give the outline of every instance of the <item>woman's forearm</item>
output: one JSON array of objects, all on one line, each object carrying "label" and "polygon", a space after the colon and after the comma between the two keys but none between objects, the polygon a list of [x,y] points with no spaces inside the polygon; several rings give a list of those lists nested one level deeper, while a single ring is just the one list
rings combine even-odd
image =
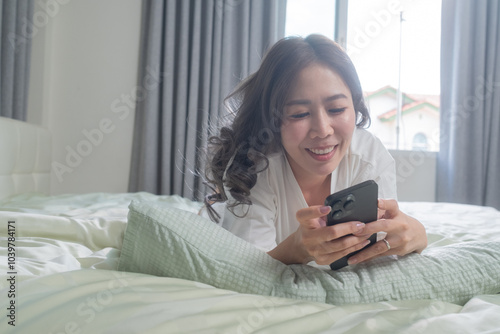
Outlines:
[{"label": "woman's forearm", "polygon": [[309,254],[301,247],[297,241],[296,233],[293,233],[287,238],[268,253],[273,258],[280,261],[285,264],[301,264],[309,262],[313,260]]}]

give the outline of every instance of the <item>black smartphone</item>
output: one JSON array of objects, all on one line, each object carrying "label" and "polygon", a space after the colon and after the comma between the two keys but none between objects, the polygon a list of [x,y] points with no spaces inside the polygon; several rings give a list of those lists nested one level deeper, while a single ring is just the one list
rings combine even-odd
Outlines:
[{"label": "black smartphone", "polygon": [[[328,196],[325,201],[325,205],[331,207],[331,211],[327,216],[327,224],[328,226],[351,221],[360,221],[364,223],[368,223],[377,220],[378,198],[378,186],[374,180],[369,180],[335,193]],[[336,270],[348,265],[347,261],[349,257],[361,251],[362,250],[358,250],[330,264],[331,270]],[[377,235],[374,234],[369,238],[370,242],[365,248],[376,242]]]}]

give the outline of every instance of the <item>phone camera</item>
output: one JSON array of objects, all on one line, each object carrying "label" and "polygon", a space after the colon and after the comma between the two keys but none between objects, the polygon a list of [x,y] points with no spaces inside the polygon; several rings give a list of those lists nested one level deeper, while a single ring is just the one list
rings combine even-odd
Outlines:
[{"label": "phone camera", "polygon": [[355,199],[354,195],[350,194],[347,197],[343,207],[344,207],[345,210],[350,210],[354,208]]}]

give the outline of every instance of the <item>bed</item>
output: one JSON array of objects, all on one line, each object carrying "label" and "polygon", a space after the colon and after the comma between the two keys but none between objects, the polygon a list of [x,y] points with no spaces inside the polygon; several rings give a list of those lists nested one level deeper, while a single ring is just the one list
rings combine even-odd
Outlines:
[{"label": "bed", "polygon": [[177,196],[160,196],[143,192],[118,194],[102,193],[50,195],[50,133],[41,127],[6,119],[0,119],[0,263],[2,277],[0,281],[1,333],[340,333],[461,333],[500,332],[500,212],[493,208],[449,203],[401,202],[402,209],[421,220],[428,230],[429,246],[422,255],[414,254],[404,257],[387,257],[334,272],[308,265],[283,265],[214,224],[197,215],[202,204]]}]

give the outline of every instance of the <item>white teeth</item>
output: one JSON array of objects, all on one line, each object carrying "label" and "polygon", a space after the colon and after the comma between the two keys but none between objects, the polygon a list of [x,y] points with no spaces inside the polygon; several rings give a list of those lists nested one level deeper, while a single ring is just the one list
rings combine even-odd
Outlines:
[{"label": "white teeth", "polygon": [[333,145],[332,147],[330,147],[326,149],[308,149],[315,154],[321,155],[329,153],[334,149]]}]

